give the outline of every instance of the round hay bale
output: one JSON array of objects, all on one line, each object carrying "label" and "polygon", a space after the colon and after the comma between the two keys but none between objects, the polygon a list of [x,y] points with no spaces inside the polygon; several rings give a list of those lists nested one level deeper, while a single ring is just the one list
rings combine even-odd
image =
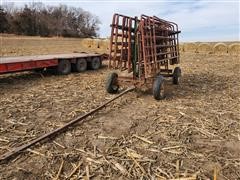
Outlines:
[{"label": "round hay bale", "polygon": [[227,54],[228,52],[228,48],[226,44],[222,43],[216,43],[213,47],[213,53],[215,54],[224,55],[222,54]]},{"label": "round hay bale", "polygon": [[196,52],[197,48],[197,44],[195,43],[184,43],[183,46],[184,52]]},{"label": "round hay bale", "polygon": [[90,48],[94,48],[94,40],[89,38],[88,41],[88,47]]},{"label": "round hay bale", "polygon": [[230,45],[229,45],[228,49],[228,53],[231,55],[235,55],[240,56],[240,43],[234,43]]},{"label": "round hay bale", "polygon": [[109,40],[105,39],[99,41],[99,46],[100,50],[104,53],[109,53]]},{"label": "round hay bale", "polygon": [[100,46],[99,44],[100,40],[98,39],[93,39],[91,48],[95,50],[99,50]]},{"label": "round hay bale", "polygon": [[81,41],[81,45],[85,48],[92,48],[93,46],[93,39],[87,38],[83,38]]},{"label": "round hay bale", "polygon": [[110,49],[110,39],[107,39],[105,43],[106,43],[107,50],[109,51]]},{"label": "round hay bale", "polygon": [[81,38],[80,42],[80,46],[83,47],[85,47],[86,41],[86,39],[82,38]]},{"label": "round hay bale", "polygon": [[197,52],[200,53],[206,53],[207,54],[212,53],[212,46],[208,43],[200,43],[197,48]]}]

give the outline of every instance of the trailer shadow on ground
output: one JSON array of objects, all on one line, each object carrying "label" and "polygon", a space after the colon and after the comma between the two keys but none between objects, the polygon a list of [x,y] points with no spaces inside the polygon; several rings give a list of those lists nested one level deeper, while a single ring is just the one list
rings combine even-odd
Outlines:
[{"label": "trailer shadow on ground", "polygon": [[[203,73],[196,74],[184,74],[179,85],[174,85],[171,78],[166,78],[166,84],[165,88],[166,100],[170,100],[178,98],[188,98],[193,96],[204,95],[225,91],[230,89],[232,85],[234,80],[229,77],[216,75],[217,74]],[[12,74],[7,74],[0,77],[0,89],[8,88],[12,86],[20,85],[24,85],[24,84],[28,85],[34,82],[44,78],[60,78],[61,76],[58,77],[55,71],[45,71],[40,73],[29,71],[27,72],[23,72]],[[138,96],[147,96],[152,95],[152,89],[145,90],[137,90]],[[99,73],[99,71],[89,70],[88,69],[87,73]],[[107,67],[105,64],[100,70],[102,73]],[[85,72],[79,73],[74,72],[72,75],[78,75],[85,74]]]},{"label": "trailer shadow on ground", "polygon": [[[57,78],[66,77],[66,75],[58,75],[58,74],[55,69],[50,69],[48,70],[44,70],[43,72],[27,71],[14,73],[8,74],[0,75],[0,89],[9,88],[11,88],[11,86],[22,85],[27,85],[30,83],[32,83],[40,80],[46,78]],[[88,69],[87,71],[79,73],[77,72],[73,72],[69,75],[77,75],[81,76],[82,74],[91,73],[99,73],[99,71],[101,71],[105,69],[107,69],[107,65],[103,64],[101,68],[98,70],[94,70]]]},{"label": "trailer shadow on ground", "polygon": [[[205,96],[219,93],[223,93],[228,92],[226,93],[231,94],[230,89],[234,88],[233,85],[235,83],[234,80],[229,77],[206,73],[199,73],[197,74],[184,74],[179,85],[174,85],[171,78],[166,78],[165,83],[165,96],[166,94],[165,100],[169,100],[187,98],[195,97],[203,95]],[[146,97],[150,95],[152,95],[152,89],[148,89],[146,90],[137,90],[138,96]]]}]

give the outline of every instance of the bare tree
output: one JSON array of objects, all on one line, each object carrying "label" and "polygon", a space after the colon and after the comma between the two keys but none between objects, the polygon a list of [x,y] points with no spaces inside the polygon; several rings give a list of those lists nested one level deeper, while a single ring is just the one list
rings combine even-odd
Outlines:
[{"label": "bare tree", "polygon": [[[100,22],[98,18],[87,11],[85,11],[81,8],[69,7],[65,5],[53,6],[46,6],[42,3],[30,3],[29,5],[25,5],[24,8],[15,8],[13,4],[9,4],[3,7],[1,11],[1,19],[2,17],[1,25],[9,25],[9,27],[6,31],[10,33],[29,35],[52,36],[57,36],[80,37],[94,37],[98,36],[97,31],[99,30],[99,26]],[[6,19],[7,21],[3,20]]]}]

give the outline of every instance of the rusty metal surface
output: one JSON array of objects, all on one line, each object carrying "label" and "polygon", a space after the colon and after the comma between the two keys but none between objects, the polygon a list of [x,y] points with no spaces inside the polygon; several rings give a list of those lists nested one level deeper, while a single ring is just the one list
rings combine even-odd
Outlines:
[{"label": "rusty metal surface", "polygon": [[144,81],[146,82],[148,78],[152,78],[160,74],[167,76],[171,76],[172,72],[171,66],[179,63],[180,62],[178,34],[181,32],[178,29],[178,25],[175,23],[161,19],[155,16],[151,16],[141,15],[140,20],[136,17],[131,17],[118,14],[113,14],[113,20],[111,26],[112,27],[110,43],[109,68],[117,69],[121,71],[127,70],[128,72],[133,74],[132,79],[134,81]]},{"label": "rusty metal surface", "polygon": [[135,37],[134,31],[134,27],[133,27],[136,20],[135,18],[130,17],[117,14],[114,14],[111,26],[112,27],[110,41],[110,55],[109,66],[111,68],[117,68],[123,70],[129,69],[128,70],[130,73],[131,69],[131,61],[132,55],[131,53],[132,49],[131,45],[132,41]]}]

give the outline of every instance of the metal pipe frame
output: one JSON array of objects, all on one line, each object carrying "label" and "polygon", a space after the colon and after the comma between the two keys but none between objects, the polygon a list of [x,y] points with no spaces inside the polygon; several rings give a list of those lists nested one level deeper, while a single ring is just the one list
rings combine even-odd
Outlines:
[{"label": "metal pipe frame", "polygon": [[[113,14],[113,20],[111,25],[112,29],[111,31],[110,46],[109,67],[114,69],[118,69],[122,71],[128,70],[128,73],[132,73],[133,69],[133,44],[135,43],[137,47],[135,50],[135,52],[137,48],[137,60],[135,63],[137,71],[137,75],[133,73],[132,78],[126,77],[119,77],[124,84],[124,79],[126,79],[125,83],[130,82],[133,84],[142,84],[146,83],[148,78],[152,79],[160,74],[164,76],[168,77],[172,76],[172,69],[170,69],[170,65],[174,65],[180,63],[179,46],[179,37],[178,35],[180,32],[176,23],[164,20],[154,16],[141,15],[139,21],[135,16],[135,18],[123,15],[117,14]],[[137,21],[138,26],[135,31],[133,26]],[[118,38],[121,37],[121,40]]]}]

